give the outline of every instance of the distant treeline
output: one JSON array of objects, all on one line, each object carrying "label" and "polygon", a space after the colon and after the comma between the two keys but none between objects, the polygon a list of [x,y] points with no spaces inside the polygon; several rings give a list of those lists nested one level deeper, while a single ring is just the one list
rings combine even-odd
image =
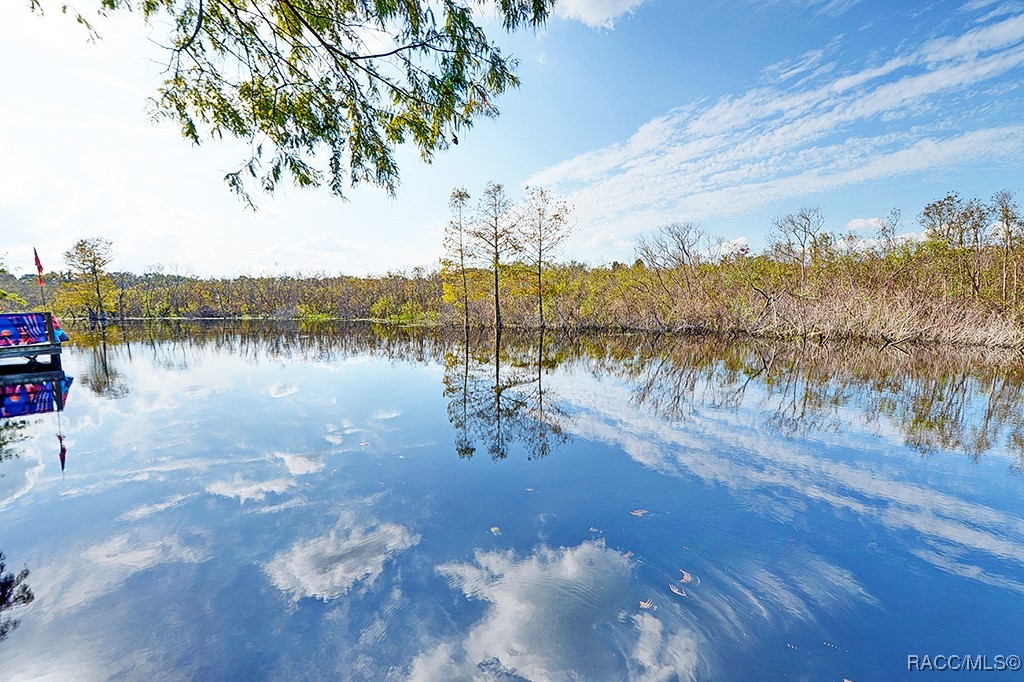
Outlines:
[{"label": "distant treeline", "polygon": [[[84,239],[72,270],[46,274],[50,306],[64,316],[120,318],[232,318],[365,319],[442,325],[738,334],[762,337],[825,340],[867,338],[894,345],[917,342],[1019,347],[1024,341],[1024,223],[1013,193],[1001,190],[987,202],[951,193],[927,205],[916,218],[924,236],[907,238],[898,210],[877,222],[875,233],[841,234],[826,230],[823,210],[813,206],[773,219],[767,247],[758,253],[709,235],[696,223],[673,223],[637,240],[633,261],[599,266],[555,260],[528,226],[547,223],[557,227],[555,246],[563,239],[568,208],[548,195],[533,193],[522,207],[502,202],[501,186],[489,185],[475,211],[467,210],[468,193],[460,189],[452,194],[453,220],[446,236],[446,255],[439,268],[398,271],[371,277],[308,275],[219,278],[201,278],[163,272],[136,274],[108,271],[110,243]],[[38,308],[39,296],[34,277],[0,274],[0,289],[16,295],[0,302],[11,309],[18,297]],[[488,246],[488,229],[493,228],[495,249]]]}]

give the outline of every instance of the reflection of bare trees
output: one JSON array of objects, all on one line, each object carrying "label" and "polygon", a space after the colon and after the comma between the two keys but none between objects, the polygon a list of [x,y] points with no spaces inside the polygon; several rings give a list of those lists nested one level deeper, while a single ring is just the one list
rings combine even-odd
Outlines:
[{"label": "reflection of bare trees", "polygon": [[[31,603],[34,599],[34,595],[25,582],[29,575],[28,569],[23,569],[17,573],[6,572],[5,555],[0,551],[0,614],[13,608]],[[10,632],[17,628],[20,621],[7,616],[0,615],[0,641],[6,639]]]},{"label": "reflection of bare trees", "polygon": [[[23,419],[18,420],[4,420],[0,421],[0,464],[17,456],[17,452],[14,450],[13,445],[27,436],[23,433],[29,422]],[[4,476],[1,470],[0,472],[0,477]]]},{"label": "reflection of bare trees", "polygon": [[99,343],[90,347],[89,351],[87,368],[84,383],[96,395],[109,398],[119,398],[128,394],[130,389],[118,365],[118,345],[114,350],[108,349],[107,330],[101,327]]},{"label": "reflection of bare trees", "polygon": [[499,332],[493,339],[483,340],[465,335],[461,343],[445,356],[445,395],[449,400],[448,411],[450,420],[456,432],[456,452],[461,457],[472,457],[479,442],[493,460],[506,459],[516,444],[521,444],[531,459],[546,457],[567,440],[560,421],[563,416],[543,384],[544,372],[550,363],[546,362],[543,332],[536,337],[534,347],[521,343],[507,343]]},{"label": "reflection of bare trees", "polygon": [[862,413],[870,423],[885,420],[900,431],[907,445],[921,452],[961,451],[975,458],[994,447],[1007,447],[1024,465],[1024,372],[1015,353],[996,351],[959,351],[952,353],[919,348],[914,354],[864,346],[830,345],[763,345],[756,342],[735,342],[719,347],[715,340],[692,338],[664,338],[659,344],[617,350],[621,361],[611,370],[634,385],[634,400],[671,420],[684,420],[698,404],[734,409],[751,405],[768,414],[765,425],[787,435],[843,428],[844,410]]},{"label": "reflection of bare trees", "polygon": [[183,321],[125,325],[101,331],[73,330],[74,344],[88,349],[88,386],[101,395],[121,395],[127,388],[120,368],[132,344],[151,346],[154,363],[180,368],[193,366],[205,351],[241,356],[254,363],[274,358],[326,363],[353,356],[372,356],[395,362],[444,364],[446,398],[459,456],[469,457],[482,448],[497,458],[507,457],[511,448],[520,445],[532,456],[545,456],[565,441],[564,418],[546,383],[546,373],[564,363],[585,363],[589,371],[617,376],[633,387],[635,402],[671,421],[686,420],[699,405],[733,410],[751,406],[770,414],[764,425],[788,434],[841,429],[845,413],[858,412],[870,422],[884,422],[901,432],[906,443],[921,452],[958,451],[977,457],[995,447],[1006,447],[1024,462],[1024,369],[1016,352],[987,350],[881,349],[867,345],[791,344],[666,335],[579,335],[570,339],[506,331],[497,339],[456,329],[255,321]]},{"label": "reflection of bare trees", "polygon": [[[258,363],[267,359],[290,359],[311,362],[325,362],[361,355],[384,357],[392,361],[439,362],[450,343],[440,330],[428,328],[415,328],[357,323],[276,322],[260,320],[171,320],[129,323],[107,328],[106,335],[86,329],[70,329],[75,347],[93,349],[108,343],[112,351],[120,350],[122,343],[126,352],[132,343],[149,348],[158,367],[188,369],[194,365],[203,351],[233,355]],[[121,356],[118,352],[107,355],[114,370]]]},{"label": "reflection of bare trees", "polygon": [[531,458],[542,458],[548,456],[568,439],[561,425],[566,416],[549,388],[546,402],[543,382],[545,369],[550,369],[557,364],[548,359],[545,353],[545,328],[541,327],[537,339],[535,367],[535,380],[532,385],[531,400],[527,401],[531,408],[529,412],[531,418],[528,427],[528,449]]}]

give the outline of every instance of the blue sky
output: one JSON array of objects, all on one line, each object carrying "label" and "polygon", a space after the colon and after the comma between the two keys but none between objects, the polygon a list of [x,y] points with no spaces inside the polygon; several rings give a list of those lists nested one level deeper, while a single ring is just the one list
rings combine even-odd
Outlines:
[{"label": "blue sky", "polygon": [[29,13],[26,2],[7,2],[0,9],[0,52],[4,93],[0,116],[0,253],[14,272],[30,271],[33,243],[48,269],[62,267],[61,253],[80,237],[103,236],[115,242],[114,268],[216,275],[311,272],[362,274],[437,263],[451,188],[462,185],[477,195],[489,179],[504,183],[517,199],[524,185],[546,185],[574,204],[577,230],[563,257],[597,263],[632,259],[635,237],[677,219],[701,221],[709,232],[761,247],[772,217],[809,205],[823,206],[830,230],[862,229],[894,207],[902,208],[906,231],[917,231],[916,216],[924,204],[951,190],[986,198],[999,189],[1024,190],[1024,1],[974,0],[967,2],[878,2],[870,0],[561,0],[556,15],[542,32],[495,37],[521,61],[522,88],[501,98],[502,117],[480,123],[427,167],[409,149],[399,153],[403,183],[394,201],[377,188],[359,188],[343,203],[324,192],[292,189],[259,198],[260,212],[248,212],[226,188],[221,177],[245,156],[241,145],[230,141],[191,147],[170,124],[149,122],[145,102],[161,82],[159,34],[129,13],[96,22],[104,40],[95,46],[51,1],[45,18]]}]

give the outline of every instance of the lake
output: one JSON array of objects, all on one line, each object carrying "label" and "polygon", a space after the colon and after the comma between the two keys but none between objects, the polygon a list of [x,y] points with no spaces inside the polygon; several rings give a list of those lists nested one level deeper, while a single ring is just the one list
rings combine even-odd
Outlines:
[{"label": "lake", "polygon": [[73,328],[63,367],[74,378],[64,411],[0,422],[0,545],[9,571],[26,570],[34,601],[0,613],[16,626],[0,643],[0,663],[5,680],[179,679],[650,680],[726,679],[869,680],[919,677],[921,665],[982,664],[992,669],[1019,667],[1024,616],[1024,365],[1019,353],[779,344],[668,337],[505,334],[499,345],[489,336],[380,327],[194,323],[113,328],[102,334]]}]

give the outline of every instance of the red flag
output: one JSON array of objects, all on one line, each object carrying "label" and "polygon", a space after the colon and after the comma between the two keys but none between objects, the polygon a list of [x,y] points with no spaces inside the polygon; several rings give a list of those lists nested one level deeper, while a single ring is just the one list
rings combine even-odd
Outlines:
[{"label": "red flag", "polygon": [[44,283],[42,275],[43,271],[43,267],[39,258],[37,251],[34,246],[33,250],[34,252],[35,267],[36,265],[38,276],[38,285],[43,287]]}]

